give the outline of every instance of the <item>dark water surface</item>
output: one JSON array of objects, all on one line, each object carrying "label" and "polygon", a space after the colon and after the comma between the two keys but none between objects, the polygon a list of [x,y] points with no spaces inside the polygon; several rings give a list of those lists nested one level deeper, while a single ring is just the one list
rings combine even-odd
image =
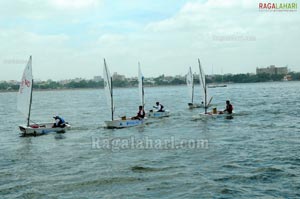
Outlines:
[{"label": "dark water surface", "polygon": [[[32,121],[51,121],[53,115],[60,114],[73,125],[73,129],[64,134],[53,134],[37,137],[19,137],[18,124],[26,123],[24,119],[16,110],[16,93],[0,93],[1,142],[0,147],[0,198],[153,198],[300,198],[300,82],[280,82],[282,83],[232,84],[225,88],[216,88],[208,90],[214,97],[214,104],[221,110],[226,99],[231,99],[237,114],[230,120],[225,118],[193,120],[193,116],[202,111],[201,109],[187,110],[187,88],[183,86],[152,88],[146,88],[146,107],[151,108],[155,101],[160,101],[171,111],[172,117],[151,121],[145,126],[116,130],[102,129],[104,120],[111,119],[106,103],[103,90],[82,90],[33,92]],[[134,115],[137,111],[138,99],[137,88],[115,89],[116,115]],[[201,89],[196,87],[198,97]]]}]

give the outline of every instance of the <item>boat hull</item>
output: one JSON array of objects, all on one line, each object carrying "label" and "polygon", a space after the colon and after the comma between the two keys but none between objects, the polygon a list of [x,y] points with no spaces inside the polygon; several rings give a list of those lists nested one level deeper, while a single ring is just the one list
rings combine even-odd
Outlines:
[{"label": "boat hull", "polygon": [[223,116],[226,116],[228,114],[219,114],[205,113],[200,113],[200,117],[204,117],[211,118],[209,117],[214,118],[219,118]]},{"label": "boat hull", "polygon": [[208,88],[212,88],[223,87],[227,87],[227,85],[225,84],[220,84],[216,85],[208,85]]},{"label": "boat hull", "polygon": [[36,124],[28,126],[26,125],[20,125],[19,128],[22,133],[20,133],[24,136],[35,136],[42,135],[54,132],[59,132],[64,133],[65,131],[70,129],[72,127],[68,124],[66,124],[65,127],[57,127],[53,128],[53,123],[39,123],[41,124]]},{"label": "boat hull", "polygon": [[208,113],[203,113],[205,112],[201,113],[197,116],[194,116],[195,119],[199,118],[197,117],[202,118],[221,118],[232,119],[234,115],[234,113],[230,114],[226,113],[220,113],[214,114],[210,112]]},{"label": "boat hull", "polygon": [[[204,105],[203,104],[193,103],[188,103],[188,105],[189,109],[200,108],[204,108]],[[211,104],[210,104],[206,107],[210,107],[213,105]]]},{"label": "boat hull", "polygon": [[193,103],[188,103],[188,107],[191,109],[196,108],[204,108],[204,105],[203,104]]},{"label": "boat hull", "polygon": [[150,110],[147,114],[146,112],[146,116],[150,118],[156,118],[169,117],[170,115],[170,111],[166,110],[164,112],[160,112],[155,110]]},{"label": "boat hull", "polygon": [[138,126],[144,124],[144,123],[146,119],[138,120],[124,119],[126,120],[119,119],[118,120],[108,121],[104,121],[106,129],[107,128],[125,128],[129,127]]}]

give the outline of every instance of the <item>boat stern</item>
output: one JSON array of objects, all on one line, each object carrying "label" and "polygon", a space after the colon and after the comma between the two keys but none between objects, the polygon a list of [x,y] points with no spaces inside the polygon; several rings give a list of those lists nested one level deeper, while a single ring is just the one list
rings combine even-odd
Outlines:
[{"label": "boat stern", "polygon": [[154,118],[169,117],[170,115],[170,111],[168,110],[166,110],[162,112],[158,111],[151,110],[145,115],[150,118]]}]

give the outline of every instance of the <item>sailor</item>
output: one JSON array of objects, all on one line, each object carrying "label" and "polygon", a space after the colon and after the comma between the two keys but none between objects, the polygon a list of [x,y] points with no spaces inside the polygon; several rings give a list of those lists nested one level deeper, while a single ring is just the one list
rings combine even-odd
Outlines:
[{"label": "sailor", "polygon": [[144,118],[145,116],[145,112],[143,108],[143,106],[139,106],[139,110],[137,114],[137,116],[130,118],[133,119],[139,119],[140,120]]},{"label": "sailor", "polygon": [[52,117],[55,119],[55,123],[53,124],[53,128],[58,127],[64,128],[65,126],[65,121],[62,117],[58,116],[54,116],[56,117]]},{"label": "sailor", "polygon": [[229,100],[227,100],[226,103],[226,109],[223,111],[229,113],[227,114],[232,114],[233,108],[233,107]]},{"label": "sailor", "polygon": [[164,112],[163,107],[164,109],[164,106],[158,102],[156,102],[156,106],[153,106],[153,108],[157,109],[157,112]]}]

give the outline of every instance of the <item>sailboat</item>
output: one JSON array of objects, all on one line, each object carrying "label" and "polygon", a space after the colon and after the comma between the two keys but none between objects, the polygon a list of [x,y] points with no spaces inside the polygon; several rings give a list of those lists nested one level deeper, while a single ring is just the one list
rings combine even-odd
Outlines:
[{"label": "sailboat", "polygon": [[[112,78],[109,71],[108,67],[107,67],[105,59],[104,60],[103,76],[104,80],[104,88],[108,107],[110,107],[111,115],[111,120],[107,121],[104,121],[106,128],[124,128],[129,127],[136,126],[140,125],[144,123],[145,119],[136,119],[126,118],[126,116],[122,117],[123,118],[114,119],[114,112],[115,110],[113,98],[113,83]],[[140,95],[143,96],[143,95],[144,94]]]},{"label": "sailboat", "polygon": [[31,135],[35,135],[33,136],[45,134],[52,132],[62,132],[68,129],[70,129],[70,125],[66,123],[64,127],[57,127],[53,128],[53,123],[36,123],[31,120],[30,119],[31,114],[32,96],[33,86],[32,65],[32,56],[30,56],[29,60],[24,70],[22,77],[18,94],[18,100],[17,109],[25,116],[27,120],[27,124],[25,125],[19,125],[19,128],[23,135],[24,136]]},{"label": "sailboat", "polygon": [[[212,112],[208,112],[207,110],[210,105],[211,105],[212,98],[212,96],[208,102],[208,98],[207,85],[206,83],[205,74],[200,62],[199,58],[198,60],[200,73],[199,72],[200,83],[202,86],[203,93],[204,99],[204,105],[205,111],[204,113],[200,113],[200,116],[210,117],[214,117],[215,118],[219,117],[223,115],[226,116],[227,119],[232,119],[232,114],[228,114],[221,111],[218,112],[216,108],[214,108]],[[193,117],[196,118],[197,118],[197,116]]]},{"label": "sailboat", "polygon": [[[145,107],[144,90],[144,76],[142,74],[141,70],[140,63],[138,63],[138,84],[140,100],[141,106],[143,106],[144,109]],[[165,112],[161,112],[151,109],[153,110],[149,110],[146,114],[146,117],[152,118],[156,118],[167,117],[171,114],[170,113],[168,110],[163,111]]]},{"label": "sailboat", "polygon": [[191,102],[188,103],[188,105],[190,109],[197,108],[203,108],[204,106],[203,102],[202,104],[198,103],[194,103],[194,78],[191,67],[190,67],[186,77],[186,81],[188,89],[188,92]]},{"label": "sailboat", "polygon": [[208,98],[207,86],[205,76],[205,74],[200,62],[200,59],[198,59],[199,69],[199,76],[200,84],[202,88],[203,94],[203,105],[204,103],[205,114],[207,114],[207,110],[210,105],[211,105],[211,102],[213,98],[212,96],[208,102],[207,96]]}]

